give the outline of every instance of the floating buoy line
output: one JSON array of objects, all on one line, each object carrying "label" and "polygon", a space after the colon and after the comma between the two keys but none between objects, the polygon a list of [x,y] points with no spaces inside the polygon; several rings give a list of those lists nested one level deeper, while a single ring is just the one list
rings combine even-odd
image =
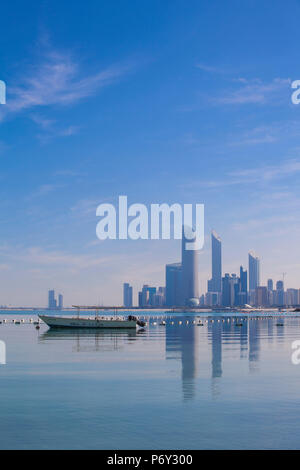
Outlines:
[{"label": "floating buoy line", "polygon": [[[243,327],[248,321],[260,321],[277,320],[276,327],[284,327],[283,319],[300,319],[299,315],[295,316],[291,315],[287,316],[272,315],[258,316],[236,316],[210,317],[212,316],[204,317],[188,317],[188,319],[184,319],[184,317],[180,317],[180,319],[176,319],[176,316],[168,316],[164,315],[160,316],[153,316],[141,315],[136,318],[145,321],[147,326],[180,326],[184,327],[195,326],[202,326],[212,324],[216,324],[222,326],[222,324],[231,323],[233,327]],[[40,325],[44,323],[39,319],[36,320],[32,317],[28,319],[22,318],[16,318],[10,319],[4,318],[0,320],[0,325],[14,324],[17,325],[34,325],[36,329],[40,329]]]}]

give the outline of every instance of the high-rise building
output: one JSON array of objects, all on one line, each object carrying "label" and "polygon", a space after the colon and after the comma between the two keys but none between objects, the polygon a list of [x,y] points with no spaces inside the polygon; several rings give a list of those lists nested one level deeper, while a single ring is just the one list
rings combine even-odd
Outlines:
[{"label": "high-rise building", "polygon": [[270,279],[267,280],[267,284],[268,302],[268,306],[272,306],[272,305],[276,304],[276,299],[275,301],[276,295],[273,293],[275,292],[273,289],[273,279],[268,278]]},{"label": "high-rise building", "polygon": [[181,263],[174,263],[166,265],[166,305],[171,307],[172,306],[182,306],[182,267]]},{"label": "high-rise building", "polygon": [[199,254],[199,250],[189,250],[186,245],[195,242],[195,237],[190,227],[184,226],[182,229],[182,263],[175,263],[166,265],[166,282],[165,303],[169,306],[179,306],[188,305],[192,298],[194,302],[199,302],[199,265],[198,267]]},{"label": "high-rise building", "polygon": [[268,279],[267,282],[267,287],[268,291],[273,291],[273,281],[272,279]]},{"label": "high-rise building", "polygon": [[225,306],[233,306],[238,304],[237,295],[238,297],[239,288],[239,284],[240,280],[239,279],[235,274],[230,275],[229,273],[225,273],[225,275],[222,279],[222,305]]},{"label": "high-rise building", "polygon": [[222,248],[221,239],[218,234],[213,230],[211,234],[212,264],[212,278],[208,282],[208,292],[212,292],[219,293],[222,291]]},{"label": "high-rise building", "polygon": [[207,292],[205,296],[205,302],[204,302],[206,306],[210,306],[210,307],[214,306],[218,306],[222,304],[221,298],[222,294],[217,292]]},{"label": "high-rise building", "polygon": [[271,306],[275,306],[276,304],[276,291],[274,290],[268,290],[268,305]]},{"label": "high-rise building", "polygon": [[246,304],[248,301],[247,282],[247,270],[244,270],[242,266],[240,266],[240,270],[239,287],[238,298],[236,299],[237,301],[237,305],[241,306],[242,305]]},{"label": "high-rise building", "polygon": [[284,290],[284,282],[280,280],[276,282],[276,290]]},{"label": "high-rise building", "polygon": [[56,290],[52,289],[48,291],[48,309],[52,310],[56,310],[57,309],[62,310],[63,308],[63,295],[61,294],[58,295],[58,302],[56,299],[55,295],[55,291]]},{"label": "high-rise building", "polygon": [[139,293],[138,291],[138,305],[139,307],[143,307],[142,294],[141,290]]},{"label": "high-rise building", "polygon": [[153,298],[153,306],[159,307],[165,305],[165,287],[159,287],[156,291],[156,292]]},{"label": "high-rise building", "polygon": [[184,225],[182,232],[182,296],[183,304],[189,304],[191,299],[195,299],[199,302],[199,250],[188,250],[186,244],[195,242],[195,237],[192,237],[192,228]]},{"label": "high-rise building", "polygon": [[260,284],[260,262],[259,257],[252,252],[249,252],[248,256],[249,262],[249,296],[250,304],[254,304],[256,299],[255,298],[255,293],[256,289]]},{"label": "high-rise building", "polygon": [[133,306],[133,290],[132,285],[131,287],[129,283],[124,283],[123,286],[123,306],[125,307],[129,307],[129,308]]},{"label": "high-rise building", "polygon": [[63,296],[64,295],[60,294],[58,296],[58,309],[61,310],[63,309]]},{"label": "high-rise building", "polygon": [[151,287],[148,285],[144,285],[142,289],[142,291],[140,291],[138,295],[139,301],[139,306],[142,307],[155,306],[156,288],[157,287]]},{"label": "high-rise building", "polygon": [[148,305],[153,306],[155,306],[156,287],[148,287]]},{"label": "high-rise building", "polygon": [[295,306],[299,304],[299,290],[297,289],[292,288],[288,288],[286,292],[286,304],[289,306]]},{"label": "high-rise building", "polygon": [[257,286],[256,289],[255,305],[259,307],[264,307],[268,306],[268,290],[266,286]]},{"label": "high-rise building", "polygon": [[57,303],[55,297],[55,292],[53,289],[48,291],[48,309],[53,310],[55,310],[57,307]]},{"label": "high-rise building", "polygon": [[276,282],[276,303],[278,306],[282,306],[285,304],[284,285],[283,281],[280,280]]}]

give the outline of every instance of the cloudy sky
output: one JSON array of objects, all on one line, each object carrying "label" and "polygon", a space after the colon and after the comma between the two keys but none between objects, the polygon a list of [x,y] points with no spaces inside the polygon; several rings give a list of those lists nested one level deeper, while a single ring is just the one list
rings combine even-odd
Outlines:
[{"label": "cloudy sky", "polygon": [[286,286],[300,288],[300,222],[300,107],[291,103],[291,82],[300,78],[300,68],[298,59],[300,2],[292,0],[287,5],[280,1],[182,1],[174,0],[112,1],[88,0],[84,3],[64,1],[12,1],[1,5],[0,51],[1,55],[0,79],[7,84],[7,105],[0,105],[0,207],[1,221],[0,244],[0,305],[46,305],[48,287],[63,292],[66,303],[120,303],[122,298],[122,282],[132,282],[136,291],[143,283],[164,285],[164,264],[180,259],[180,241],[99,241],[96,237],[96,208],[101,202],[117,203],[118,195],[128,195],[128,203],[205,203],[206,242],[200,258],[201,292],[205,291],[210,271],[210,229],[216,229],[223,241],[223,272],[237,272],[240,264],[247,265],[247,252],[252,249],[262,257],[262,282],[272,276],[276,281],[286,272]]}]

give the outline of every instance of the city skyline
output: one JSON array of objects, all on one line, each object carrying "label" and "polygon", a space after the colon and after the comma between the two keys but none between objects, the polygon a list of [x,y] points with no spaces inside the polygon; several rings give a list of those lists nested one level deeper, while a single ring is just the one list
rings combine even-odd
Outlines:
[{"label": "city skyline", "polygon": [[[199,251],[186,251],[185,227],[182,227],[181,262],[165,264],[165,287],[157,287],[144,284],[142,289],[138,294],[138,301],[137,305],[141,308],[146,307],[186,307],[190,306],[197,307],[224,307],[228,308],[256,306],[265,307],[300,306],[300,288],[285,288],[284,280],[277,280],[275,290],[273,279],[269,278],[264,286],[260,283],[261,268],[260,257],[252,251],[248,252],[248,270],[240,264],[239,274],[225,271],[223,276],[222,265],[222,239],[213,229],[211,233],[211,267],[212,277],[207,282],[207,289],[206,293],[199,294],[199,283],[198,279],[200,266],[198,260]],[[129,306],[127,292],[130,288],[131,306],[133,305],[133,288],[127,283],[123,283],[123,306]],[[188,228],[188,232],[192,229]]]},{"label": "city skyline", "polygon": [[[207,289],[203,291],[199,290],[199,250],[191,251],[188,252],[185,248],[186,239],[182,230],[181,250],[182,256],[182,262],[169,263],[165,265],[165,282],[164,287],[157,287],[157,292],[152,291],[152,295],[162,296],[161,288],[166,290],[163,294],[165,297],[165,302],[159,301],[155,306],[160,306],[185,305],[181,292],[183,275],[183,259],[188,253],[188,263],[190,264],[189,257],[193,257],[192,268],[195,277],[194,284],[194,294],[198,291],[198,295],[191,296],[200,299],[206,296],[216,294],[221,294],[221,296],[216,296],[220,303],[213,301],[207,302],[207,299],[201,304],[206,306],[215,305],[220,305],[227,306],[220,301],[222,297],[222,292],[223,275],[231,275],[229,270],[222,272],[222,240],[219,234],[213,228],[210,233],[211,237],[211,257],[210,255],[212,277],[206,281],[207,285]],[[285,292],[288,299],[295,301],[295,291],[299,289],[284,286],[284,279],[268,278],[263,286],[260,282],[261,274],[261,258],[252,251],[248,251],[248,269],[244,269],[241,264],[239,268],[240,276],[239,275],[241,292],[249,295],[247,302],[241,302],[236,305],[242,305],[248,303],[254,305],[256,297],[255,287],[266,287],[267,291],[272,291],[274,286]],[[138,286],[135,292],[134,287],[128,282],[123,282],[122,302],[118,303],[99,302],[98,305],[122,305],[126,307],[137,306],[146,306],[148,302],[142,301],[140,296],[144,290],[146,291],[156,289],[141,281],[142,291]],[[57,301],[55,298],[55,289],[48,289],[48,309],[63,309],[63,295],[59,293]],[[166,288],[168,276],[177,287],[171,294]],[[300,304],[300,300],[297,296],[298,302],[290,302],[290,304]],[[75,303],[71,301],[67,308],[71,307]],[[90,303],[85,301],[81,305],[87,305]],[[39,304],[33,303],[29,306],[36,306]],[[287,273],[280,273],[284,278]],[[220,291],[213,290],[220,286]],[[7,304],[3,303],[3,307],[8,306]],[[232,276],[238,276],[234,272]],[[22,307],[25,305],[14,305]],[[209,271],[206,266],[205,271]],[[192,297],[186,296],[187,299]],[[245,299],[242,295],[240,298]]]}]

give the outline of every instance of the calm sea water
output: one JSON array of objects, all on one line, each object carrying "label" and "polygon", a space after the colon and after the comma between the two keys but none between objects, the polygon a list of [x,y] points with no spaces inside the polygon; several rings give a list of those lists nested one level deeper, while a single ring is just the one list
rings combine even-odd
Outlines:
[{"label": "calm sea water", "polygon": [[285,317],[281,327],[277,318],[247,318],[242,321],[243,326],[237,326],[234,317],[215,316],[202,326],[191,324],[197,318],[191,314],[166,318],[166,326],[159,325],[160,321],[151,319],[145,332],[121,331],[50,331],[44,324],[39,331],[30,323],[15,325],[11,323],[12,318],[24,318],[27,323],[33,314],[0,313],[0,321],[7,317],[8,323],[0,325],[0,339],[7,343],[7,364],[0,367],[0,449],[241,449],[300,449],[300,367],[291,363],[291,342],[300,338],[300,318]]}]

